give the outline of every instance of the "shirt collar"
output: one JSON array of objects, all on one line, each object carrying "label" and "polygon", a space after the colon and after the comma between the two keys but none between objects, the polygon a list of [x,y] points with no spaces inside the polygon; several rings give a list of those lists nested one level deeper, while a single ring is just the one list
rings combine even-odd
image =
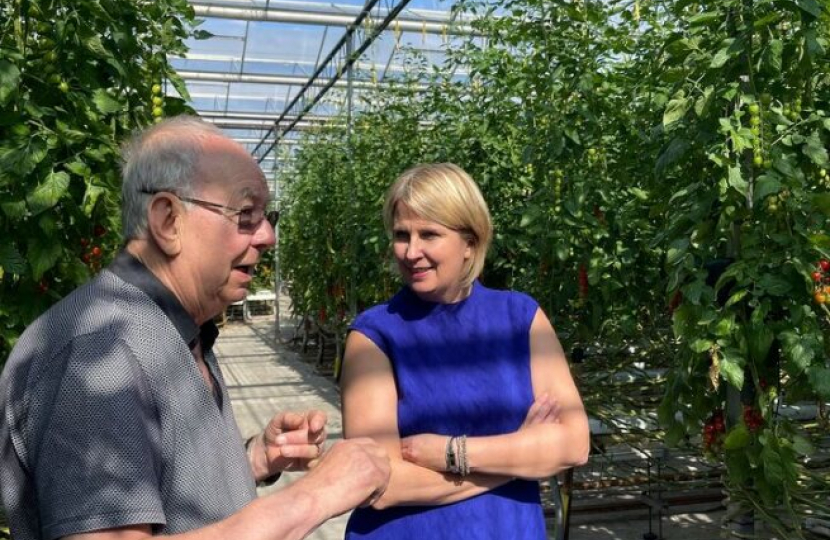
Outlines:
[{"label": "shirt collar", "polygon": [[211,320],[199,327],[194,320],[171,291],[140,261],[126,250],[122,250],[108,267],[113,273],[125,281],[137,287],[153,300],[171,321],[185,342],[192,349],[196,344],[196,340],[200,338],[203,351],[210,351],[219,333],[215,323]]}]

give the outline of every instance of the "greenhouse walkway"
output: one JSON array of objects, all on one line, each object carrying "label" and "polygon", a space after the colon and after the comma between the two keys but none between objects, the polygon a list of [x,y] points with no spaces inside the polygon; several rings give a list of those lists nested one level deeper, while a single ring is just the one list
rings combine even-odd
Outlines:
[{"label": "greenhouse walkway", "polygon": [[[247,322],[230,320],[223,327],[215,349],[227,383],[233,409],[243,436],[247,437],[262,429],[268,420],[278,411],[290,410],[321,409],[327,413],[329,420],[329,443],[342,437],[342,424],[339,409],[339,392],[332,378],[317,374],[312,362],[304,360],[300,354],[287,345],[275,342],[274,316],[255,316]],[[662,517],[662,531],[656,519],[649,520],[646,511],[592,513],[588,514],[576,513],[572,516],[568,540],[658,540],[660,531],[665,539],[696,539],[718,537],[718,524],[721,512],[714,510],[710,508],[688,508],[684,512]],[[342,540],[347,516],[340,516],[324,524],[308,538],[314,540]],[[288,300],[282,296],[280,303],[282,342],[292,338],[296,322],[289,317]],[[282,487],[297,478],[299,473],[288,473],[274,487],[260,489],[261,495]],[[551,521],[550,539],[557,538]]]}]

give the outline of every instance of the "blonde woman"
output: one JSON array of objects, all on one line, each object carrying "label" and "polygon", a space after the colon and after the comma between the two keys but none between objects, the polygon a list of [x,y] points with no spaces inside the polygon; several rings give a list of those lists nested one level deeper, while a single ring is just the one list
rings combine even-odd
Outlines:
[{"label": "blonde woman", "polygon": [[589,449],[589,429],[584,407],[551,323],[533,299],[521,293],[488,289],[478,281],[492,236],[489,210],[475,182],[460,168],[451,164],[427,164],[409,169],[389,188],[384,208],[384,222],[392,237],[393,253],[406,286],[386,303],[371,308],[357,318],[347,339],[342,380],[345,437],[371,437],[387,448],[393,466],[389,487],[366,507],[354,511],[347,526],[347,539],[516,539],[543,540],[546,534],[537,481],[586,462]]}]

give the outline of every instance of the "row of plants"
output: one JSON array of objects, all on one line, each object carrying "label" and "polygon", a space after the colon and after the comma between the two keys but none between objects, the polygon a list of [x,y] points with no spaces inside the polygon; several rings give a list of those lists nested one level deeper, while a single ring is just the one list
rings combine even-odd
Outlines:
[{"label": "row of plants", "polygon": [[[194,12],[185,0],[11,0],[0,3],[0,367],[25,326],[54,302],[86,280],[110,260],[120,246],[120,211],[119,146],[132,132],[165,116],[189,111],[186,88],[169,65],[166,55],[184,53],[184,39],[197,33]],[[180,97],[164,94],[162,85],[171,83]]]},{"label": "row of plants", "polygon": [[[830,252],[827,146],[830,139],[830,17],[826,6],[812,0],[614,1],[555,0],[463,1],[458,8],[476,17],[476,35],[447,51],[447,65],[430,75],[426,92],[413,84],[422,74],[369,96],[350,129],[327,127],[309,137],[296,155],[296,169],[285,175],[280,247],[281,268],[297,312],[344,331],[353,314],[392,295],[398,286],[380,216],[383,193],[400,172],[418,162],[448,161],[460,164],[479,182],[491,207],[497,236],[482,280],[490,286],[515,288],[535,295],[550,316],[573,359],[599,349],[609,365],[638,361],[665,370],[664,395],[658,409],[662,438],[669,444],[701,444],[710,458],[725,463],[730,499],[783,537],[801,537],[800,519],[811,512],[827,516],[828,474],[806,466],[827,450],[825,404],[830,398],[828,279]],[[805,426],[781,414],[784,403],[817,402],[819,419]],[[599,415],[613,397],[585,388],[588,407]],[[405,60],[418,69],[426,64],[413,54]],[[464,82],[445,74],[468,73]]]}]

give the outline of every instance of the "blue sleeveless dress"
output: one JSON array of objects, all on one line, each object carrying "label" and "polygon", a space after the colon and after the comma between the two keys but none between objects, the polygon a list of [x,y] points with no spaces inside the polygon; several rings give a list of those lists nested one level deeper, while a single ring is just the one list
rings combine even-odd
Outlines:
[{"label": "blue sleeveless dress", "polygon": [[[351,328],[362,333],[375,343],[391,361],[398,392],[398,429],[401,437],[425,433],[449,435],[485,436],[515,432],[522,423],[533,400],[530,365],[529,332],[538,304],[528,296],[520,293],[488,289],[476,281],[469,297],[458,304],[439,304],[421,301],[407,286],[386,303],[373,307],[358,316]],[[515,480],[489,492],[452,504],[440,506],[402,506],[380,511],[370,508],[357,509],[351,514],[346,531],[346,539],[399,540],[425,540],[436,539],[459,540],[545,540],[546,532],[537,481]]]}]

